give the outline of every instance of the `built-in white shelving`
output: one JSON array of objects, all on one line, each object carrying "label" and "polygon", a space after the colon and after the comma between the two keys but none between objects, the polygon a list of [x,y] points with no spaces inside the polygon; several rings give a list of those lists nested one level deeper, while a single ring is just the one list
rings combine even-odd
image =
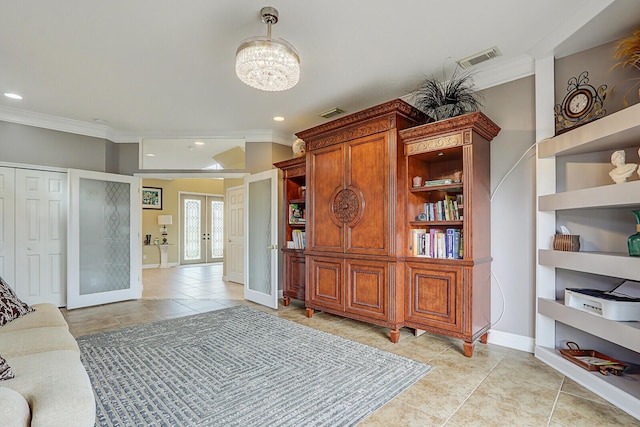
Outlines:
[{"label": "built-in white shelving", "polygon": [[[601,348],[590,348],[604,353],[623,349],[635,359],[625,361],[640,365],[640,322],[617,322],[564,305],[564,301],[555,298],[563,294],[564,287],[580,287],[579,274],[587,274],[640,281],[640,257],[631,257],[626,253],[557,251],[549,248],[549,243],[556,232],[558,216],[564,213],[579,217],[584,212],[603,209],[603,213],[594,220],[593,214],[582,217],[596,229],[607,228],[611,221],[619,221],[619,216],[606,214],[608,209],[640,209],[640,181],[636,175],[633,181],[621,184],[613,184],[562,192],[558,192],[555,174],[557,168],[563,165],[561,158],[571,156],[574,161],[582,155],[640,147],[640,103],[631,107],[538,143],[538,174],[547,173],[551,177],[538,186],[539,227],[538,232],[538,259],[536,357],[640,420],[640,370],[637,366],[620,377],[590,372],[563,358],[558,350],[564,344],[563,339],[577,330],[594,340]],[[610,182],[606,174],[601,181]]]}]

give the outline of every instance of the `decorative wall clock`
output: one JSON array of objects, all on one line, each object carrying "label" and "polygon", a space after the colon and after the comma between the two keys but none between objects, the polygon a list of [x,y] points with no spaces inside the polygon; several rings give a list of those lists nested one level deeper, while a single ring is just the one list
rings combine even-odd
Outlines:
[{"label": "decorative wall clock", "polygon": [[567,93],[560,104],[556,104],[554,108],[555,118],[555,126],[556,134],[559,134],[579,125],[587,123],[593,120],[604,116],[607,112],[603,108],[604,101],[606,97],[607,85],[602,85],[597,89],[589,83],[588,72],[584,71],[577,77],[573,77],[568,80]]}]

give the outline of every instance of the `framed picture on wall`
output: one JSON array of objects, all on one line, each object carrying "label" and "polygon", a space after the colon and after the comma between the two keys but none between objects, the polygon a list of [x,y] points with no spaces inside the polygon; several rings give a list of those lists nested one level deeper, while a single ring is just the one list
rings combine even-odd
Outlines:
[{"label": "framed picture on wall", "polygon": [[142,187],[142,205],[143,209],[151,209],[162,210],[162,188],[146,187]]}]

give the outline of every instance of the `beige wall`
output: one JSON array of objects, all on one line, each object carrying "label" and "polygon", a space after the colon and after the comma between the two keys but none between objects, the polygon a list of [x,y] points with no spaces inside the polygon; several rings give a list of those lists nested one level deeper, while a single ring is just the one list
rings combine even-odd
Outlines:
[{"label": "beige wall", "polygon": [[607,85],[606,97],[604,105],[607,115],[616,112],[624,108],[623,97],[627,95],[628,104],[632,105],[640,102],[640,95],[637,91],[640,87],[640,69],[629,67],[623,69],[619,67],[612,69],[616,61],[614,57],[617,42],[612,42],[555,61],[555,102],[560,104],[567,93],[567,83],[570,78],[579,76],[584,71],[588,71],[589,84],[597,89],[601,85]]},{"label": "beige wall", "polygon": [[140,244],[143,245],[143,265],[157,267],[159,263],[159,248],[153,246],[144,246],[143,242],[145,234],[151,234],[153,239],[158,238],[162,241],[160,230],[161,226],[157,224],[157,215],[172,215],[173,224],[167,227],[168,234],[167,238],[170,245],[168,255],[168,263],[173,264],[179,263],[179,230],[180,224],[179,193],[191,193],[224,196],[224,184],[222,179],[186,179],[161,180],[157,179],[144,179],[142,185],[146,187],[162,188],[163,197],[162,210],[148,209],[143,209],[142,216],[142,236]]}]

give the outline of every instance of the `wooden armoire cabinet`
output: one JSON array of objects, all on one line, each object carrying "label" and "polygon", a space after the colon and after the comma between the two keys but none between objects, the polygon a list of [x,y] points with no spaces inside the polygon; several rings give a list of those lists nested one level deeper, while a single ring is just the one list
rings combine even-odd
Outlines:
[{"label": "wooden armoire cabinet", "polygon": [[303,301],[305,300],[305,266],[304,249],[298,236],[305,232],[306,226],[306,173],[305,156],[290,159],[273,164],[283,171],[283,190],[285,225],[285,238],[287,242],[296,242],[295,247],[291,248],[286,246],[282,248],[284,261],[283,282],[283,304],[288,307],[291,298]]},{"label": "wooden armoire cabinet", "polygon": [[477,112],[399,131],[404,146],[407,196],[404,222],[408,228],[403,254],[406,260],[405,279],[405,326],[463,339],[465,356],[471,357],[476,339],[486,341],[491,322],[491,261],[490,142],[501,129],[481,112]]},{"label": "wooden armoire cabinet", "polygon": [[401,259],[407,231],[405,224],[407,184],[403,146],[398,137],[399,130],[427,122],[427,116],[403,101],[398,99],[332,121],[297,134],[306,144],[307,228],[305,302],[308,317],[312,317],[315,309],[384,326],[391,328],[390,339],[397,343],[400,327],[404,326],[404,267]]}]

